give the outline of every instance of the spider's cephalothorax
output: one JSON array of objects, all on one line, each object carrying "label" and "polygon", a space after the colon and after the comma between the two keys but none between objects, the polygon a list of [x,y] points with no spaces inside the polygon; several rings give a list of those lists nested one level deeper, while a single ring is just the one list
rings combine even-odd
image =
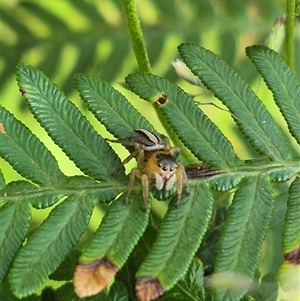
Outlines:
[{"label": "spider's cephalothorax", "polygon": [[163,189],[167,191],[171,191],[175,184],[177,195],[177,206],[180,202],[182,193],[183,185],[185,185],[187,193],[189,193],[189,189],[187,177],[183,165],[176,160],[180,152],[180,147],[171,147],[169,139],[165,136],[160,137],[146,130],[139,129],[134,131],[131,140],[108,140],[114,142],[118,142],[126,146],[134,146],[134,151],[122,163],[123,165],[129,162],[132,158],[136,158],[137,162],[137,167],[130,172],[130,179],[126,196],[126,202],[127,202],[133,187],[134,181],[136,177],[140,178],[142,183],[144,204],[146,209],[149,197],[149,185],[154,182],[156,190],[160,191]]}]

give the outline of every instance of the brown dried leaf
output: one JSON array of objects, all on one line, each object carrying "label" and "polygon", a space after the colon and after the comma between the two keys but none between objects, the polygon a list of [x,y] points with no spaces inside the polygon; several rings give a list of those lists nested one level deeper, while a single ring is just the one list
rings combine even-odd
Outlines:
[{"label": "brown dried leaf", "polygon": [[135,289],[136,287],[136,295],[140,301],[149,301],[154,300],[160,296],[164,294],[164,290],[157,278],[142,277],[137,279]]},{"label": "brown dried leaf", "polygon": [[75,289],[75,293],[81,298],[92,296],[97,294],[103,290],[107,285],[110,280],[117,274],[118,268],[107,259],[103,258],[87,264],[79,263],[76,267],[73,280]]}]

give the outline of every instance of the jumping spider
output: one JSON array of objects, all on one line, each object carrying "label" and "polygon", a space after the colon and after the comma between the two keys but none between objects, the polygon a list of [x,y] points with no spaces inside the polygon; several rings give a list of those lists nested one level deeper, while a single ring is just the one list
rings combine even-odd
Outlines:
[{"label": "jumping spider", "polygon": [[181,198],[183,187],[185,185],[187,194],[189,191],[189,186],[184,166],[176,160],[180,152],[180,147],[171,147],[168,137],[164,136],[160,137],[146,130],[140,129],[136,129],[132,135],[131,140],[108,140],[108,141],[120,143],[125,146],[130,146],[134,147],[133,152],[121,163],[123,165],[129,162],[132,158],[136,158],[137,162],[137,167],[132,169],[129,176],[130,178],[125,201],[128,202],[128,199],[133,188],[135,177],[141,179],[143,190],[144,207],[147,208],[149,197],[149,184],[154,183],[157,190],[160,191],[164,188],[166,191],[170,191],[176,184],[177,200],[177,205],[179,205]]}]

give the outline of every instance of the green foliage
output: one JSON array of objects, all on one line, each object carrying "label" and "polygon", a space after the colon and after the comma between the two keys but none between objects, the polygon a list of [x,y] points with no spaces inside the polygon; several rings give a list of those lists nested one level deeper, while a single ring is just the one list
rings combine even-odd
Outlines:
[{"label": "green foliage", "polygon": [[10,280],[12,291],[19,297],[27,296],[34,292],[47,278],[47,276],[55,270],[78,240],[87,226],[94,205],[94,201],[85,196],[70,196],[54,208],[51,212],[48,217],[30,237],[30,238],[24,247],[20,249],[13,263],[10,273]]},{"label": "green foliage", "polygon": [[288,125],[290,131],[299,144],[300,142],[300,126],[298,117],[300,116],[300,105],[297,99],[300,94],[300,88],[295,76],[287,67],[284,61],[278,57],[274,51],[270,49],[266,50],[260,46],[253,47],[250,47],[245,50],[247,54],[260,72],[269,88],[272,92],[277,105],[280,109]]},{"label": "green foliage", "polygon": [[[228,212],[228,216],[224,225],[223,232],[219,245],[219,250],[215,266],[215,272],[226,275],[229,271],[247,279],[252,279],[262,250],[262,246],[271,217],[274,205],[274,198],[269,180],[265,177],[252,177],[241,184],[241,188],[236,192],[233,200]],[[240,293],[238,289],[233,292],[227,289],[216,289],[215,296],[217,300],[238,300],[246,291],[242,289]]]},{"label": "green foliage", "polygon": [[[123,80],[127,70],[136,70],[136,66],[130,46],[121,0],[112,0],[107,3],[100,1],[66,0],[40,1],[32,0],[1,0],[1,22],[3,30],[0,37],[2,46],[0,56],[3,63],[0,72],[1,82],[4,88],[14,75],[15,67],[20,61],[36,66],[59,84],[65,92],[69,92],[73,89],[72,82],[73,75],[80,72],[99,77],[110,82]],[[280,1],[266,0],[257,1],[254,5],[251,0],[238,1],[230,0],[214,3],[208,0],[195,0],[175,1],[163,0],[157,1],[137,1],[137,9],[140,14],[148,54],[153,71],[174,80],[177,75],[172,71],[170,62],[178,58],[173,41],[188,41],[199,45],[212,39],[212,46],[231,64],[235,63],[239,50],[236,41],[246,36],[251,32],[257,43],[263,40],[275,18],[284,14],[284,3]],[[237,60],[239,69],[248,77],[253,77],[253,72],[244,71],[243,61]],[[259,13],[253,14],[248,13],[249,7],[253,8]],[[123,74],[119,70],[125,70]]]},{"label": "green foliage", "polygon": [[253,295],[254,299],[258,301],[275,301],[277,297],[278,291],[278,284],[276,278],[274,274],[267,274],[262,277],[257,290]]},{"label": "green foliage", "polygon": [[[142,73],[130,75],[126,78],[126,82],[129,86],[131,90],[137,94],[142,98],[149,101],[158,97],[162,92],[168,96],[167,105],[160,106],[161,112],[183,143],[193,152],[196,157],[211,166],[224,169],[235,164],[237,157],[230,142],[212,122],[196,105],[190,96],[178,87],[166,80],[150,74]],[[190,134],[193,131],[193,138],[192,140]]]},{"label": "green foliage", "polygon": [[144,232],[148,222],[149,210],[146,213],[142,208],[143,200],[141,191],[139,190],[131,194],[132,202],[125,204],[123,195],[117,201],[113,202],[106,212],[105,216],[102,221],[101,224],[95,233],[93,239],[83,252],[80,258],[80,262],[87,263],[94,261],[105,256],[109,260],[119,268],[121,268],[125,263],[130,253]]},{"label": "green foliage", "polygon": [[48,84],[50,80],[41,73],[36,73],[33,68],[26,68],[21,64],[17,71],[17,81],[27,99],[29,108],[37,120],[45,129],[49,135],[54,141],[84,173],[97,180],[110,181],[114,181],[123,175],[122,174],[112,178],[111,171],[114,165],[121,163],[117,156],[92,127],[86,119],[75,106],[74,104],[67,100],[63,93],[53,84]]},{"label": "green foliage", "polygon": [[[120,270],[115,282],[91,300],[134,300],[134,277],[155,279],[166,293],[162,300],[193,300],[239,300],[254,297],[260,299],[268,282],[277,291],[272,276],[260,275],[257,271],[265,237],[271,221],[275,202],[273,183],[293,181],[287,194],[287,209],[284,235],[284,250],[289,251],[296,246],[296,234],[299,230],[299,217],[294,209],[299,205],[299,158],[295,158],[290,143],[293,137],[299,142],[299,127],[295,123],[299,115],[299,96],[300,87],[292,73],[276,53],[263,46],[247,48],[247,52],[268,85],[289,126],[290,134],[285,134],[260,100],[243,80],[223,61],[210,51],[190,44],[179,45],[179,54],[190,69],[227,107],[239,130],[258,153],[259,158],[251,161],[242,161],[235,152],[231,143],[218,127],[200,110],[189,95],[171,82],[152,74],[140,73],[130,75],[125,79],[129,89],[154,105],[172,129],[174,138],[179,139],[197,158],[215,171],[210,177],[203,178],[194,165],[186,167],[187,173],[194,175],[189,179],[190,195],[183,193],[181,204],[175,207],[176,195],[171,199],[165,216],[159,222],[150,208],[153,202],[144,210],[141,183],[137,180],[127,205],[123,202],[128,180],[123,169],[116,176],[112,173],[120,166],[121,161],[105,139],[100,136],[80,111],[41,71],[23,64],[17,66],[17,82],[32,114],[53,140],[68,156],[82,172],[82,176],[66,176],[61,172],[55,159],[50,152],[29,129],[4,108],[0,107],[0,155],[25,179],[5,184],[1,176],[0,215],[1,229],[5,230],[0,237],[0,252],[6,256],[1,270],[2,292],[4,296],[15,296],[24,300],[45,284],[48,278],[67,281],[59,289],[44,289],[41,298],[48,300],[78,300],[71,280],[77,260],[86,264],[105,258]],[[153,126],[116,90],[104,81],[80,74],[75,77],[75,86],[88,108],[115,138],[128,139],[135,128],[142,128],[156,132]],[[108,208],[98,228],[79,257],[77,243],[87,227],[94,207],[106,203]],[[30,233],[30,206],[38,209],[49,208],[50,212],[47,218]],[[204,247],[210,243],[207,239],[215,232],[219,243],[215,256],[201,256]],[[214,196],[225,197],[225,193],[231,193],[234,199],[223,203],[213,202]],[[166,103],[159,105],[155,101],[160,94],[166,94]],[[204,273],[211,273],[210,266],[214,266],[214,273],[204,282]],[[258,282],[257,290],[249,289],[251,282]],[[199,259],[192,260],[195,255],[206,262],[204,268]],[[289,89],[284,74],[289,74]]]},{"label": "green foliage", "polygon": [[287,201],[287,205],[288,205],[286,213],[284,234],[283,237],[283,249],[284,253],[287,253],[298,248],[300,241],[299,235],[300,229],[300,225],[299,221],[300,215],[299,208],[300,210],[300,180],[298,176],[293,182],[290,187],[288,200]]},{"label": "green foliage", "polygon": [[15,119],[13,115],[4,108],[1,108],[2,112],[2,119],[12,126],[5,128],[5,135],[1,136],[2,147],[1,148],[1,156],[11,164],[11,165],[19,174],[37,184],[44,186],[53,186],[63,180],[64,176],[59,169],[57,162],[50,152],[37,138],[32,132],[19,121]]},{"label": "green foliage", "polygon": [[[136,277],[148,276],[149,277],[157,277],[159,281],[166,290],[170,289],[184,274],[206,230],[210,219],[212,208],[212,197],[208,188],[198,183],[188,197],[183,200],[180,205],[180,211],[175,204],[169,204],[169,209],[165,216],[161,225],[156,239],[149,253],[136,273]],[[189,246],[187,250],[187,245]]]},{"label": "green foliage", "polygon": [[8,202],[1,207],[0,216],[0,238],[1,246],[0,244],[1,264],[1,282],[3,281],[10,265],[15,255],[25,238],[30,222],[31,218],[31,214],[29,204],[26,202]]},{"label": "green foliage", "polygon": [[191,264],[188,271],[185,275],[177,284],[174,288],[170,290],[168,294],[161,299],[164,301],[183,301],[191,299],[197,301],[205,300],[204,279],[203,275],[204,271],[202,264],[199,260],[194,259]]},{"label": "green foliage", "polygon": [[95,116],[106,128],[110,132],[116,137],[120,139],[129,138],[135,129],[140,128],[153,132],[155,132],[155,130],[151,124],[147,121],[145,117],[140,114],[120,92],[116,90],[108,83],[103,81],[98,78],[94,78],[80,74],[75,76],[74,82],[76,88],[79,92],[82,99],[89,109]]},{"label": "green foliage", "polygon": [[262,102],[258,98],[248,85],[228,66],[217,57],[211,51],[192,45],[183,44],[179,46],[179,51],[184,61],[193,73],[200,78],[202,83],[219,99],[228,107],[239,129],[257,151],[261,154],[268,156],[273,156],[278,161],[289,158],[291,151],[287,139],[279,128]]}]

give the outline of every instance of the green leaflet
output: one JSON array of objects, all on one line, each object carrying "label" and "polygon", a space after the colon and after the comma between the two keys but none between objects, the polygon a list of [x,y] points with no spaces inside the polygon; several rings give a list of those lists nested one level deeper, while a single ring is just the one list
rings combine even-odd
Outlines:
[{"label": "green leaflet", "polygon": [[134,248],[126,262],[117,274],[115,279],[116,279],[126,285],[128,292],[129,296],[129,300],[134,300],[136,295],[135,288],[135,276],[136,272],[148,253],[155,240],[157,233],[157,228],[153,225],[152,214],[150,216],[147,227],[140,238],[137,244]]},{"label": "green leaflet", "polygon": [[257,290],[253,293],[252,292],[251,297],[253,297],[255,301],[275,301],[277,300],[278,290],[278,280],[277,280],[275,275],[273,274],[265,274],[260,280],[259,286]]},{"label": "green leaflet", "polygon": [[211,193],[208,187],[197,183],[195,187],[191,191],[190,195],[183,198],[178,208],[173,204],[169,205],[169,208],[161,224],[157,238],[149,253],[137,272],[135,277],[154,277],[158,279],[164,290],[169,290],[183,275],[187,270],[192,259],[208,226],[212,210],[213,201]]},{"label": "green leaflet", "polygon": [[[262,250],[261,258],[259,262],[259,271],[261,276],[270,273],[277,273],[279,267],[282,262],[283,258],[282,245],[282,239],[283,233],[284,219],[287,207],[287,197],[288,193],[285,189],[285,192],[278,194],[276,193],[274,205],[275,205],[271,220],[264,241],[264,246],[265,246]],[[258,278],[257,273],[254,277]]]},{"label": "green leaflet", "polygon": [[152,132],[155,132],[154,128],[128,101],[120,92],[116,90],[108,83],[98,78],[94,78],[81,74],[74,77],[75,88],[79,91],[82,99],[100,122],[105,125],[106,129],[116,137],[121,139],[130,138],[134,130],[139,128],[148,130]]},{"label": "green leaflet", "polygon": [[89,245],[85,249],[82,254],[79,261],[84,263],[88,263],[105,256],[112,263],[120,269],[126,261],[130,253],[147,227],[149,214],[149,206],[147,212],[143,208],[143,198],[140,190],[134,190],[130,196],[130,200],[128,204],[124,204],[124,195],[112,203],[105,214],[101,223]]},{"label": "green leaflet", "polygon": [[104,299],[103,297],[103,301],[129,301],[128,294],[127,290],[124,284],[121,282],[115,281],[109,289],[108,297],[107,297]]},{"label": "green leaflet", "polygon": [[280,161],[290,158],[291,154],[291,149],[286,138],[281,130],[277,125],[264,105],[258,98],[251,89],[225,62],[220,59],[213,53],[205,48],[189,44],[181,44],[178,48],[180,54],[183,60],[193,73],[198,76],[203,84],[214,93],[214,95],[226,105],[232,114],[237,125],[246,138],[248,139],[255,149],[259,153]]},{"label": "green leaflet", "polygon": [[75,294],[74,289],[73,283],[69,282],[68,282],[57,289],[56,294],[57,299],[58,297],[58,301],[86,301],[84,300],[93,301],[129,301],[128,296],[128,294],[125,286],[120,282],[115,282],[110,286],[109,291],[103,291],[99,294],[84,299],[80,298]]},{"label": "green leaflet", "polygon": [[68,193],[66,190],[62,190],[51,188],[38,187],[26,181],[15,181],[7,184],[5,188],[1,191],[0,202],[30,202],[31,205],[36,208],[44,208],[48,207],[52,205]]},{"label": "green leaflet", "polygon": [[50,152],[44,145],[25,125],[15,118],[12,114],[2,107],[0,107],[0,122],[3,126],[3,130],[0,133],[0,137],[1,141],[0,146],[0,154],[19,174],[35,183],[45,186],[51,187],[56,186],[58,182],[62,180],[64,176],[60,170],[57,161]]},{"label": "green leaflet", "polygon": [[67,100],[63,93],[53,84],[49,80],[42,72],[32,67],[20,64],[17,69],[17,81],[27,100],[31,111],[40,124],[44,127],[55,143],[59,145],[62,149],[76,165],[79,168],[88,175],[98,180],[109,181],[115,181],[118,179],[123,179],[124,175],[121,173],[113,177],[111,173],[115,166],[119,166],[121,164],[120,160],[109,145],[100,137],[87,120],[80,112],[73,103]]},{"label": "green leaflet", "polygon": [[292,164],[284,166],[285,167],[279,166],[277,169],[275,168],[272,170],[267,171],[266,173],[272,182],[280,183],[285,182],[289,180],[296,174],[299,172],[300,166],[296,161],[295,164]]},{"label": "green leaflet", "polygon": [[62,261],[57,269],[50,275],[49,274],[49,279],[51,279],[61,281],[67,281],[72,280],[75,268],[76,262],[77,262],[80,255],[80,251],[81,250],[73,248],[69,253],[66,258]]},{"label": "green leaflet", "polygon": [[300,229],[300,178],[296,177],[290,187],[287,205],[287,209],[285,218],[285,222],[283,234],[283,251],[285,254],[294,250],[299,247],[300,243],[300,235],[299,237]]},{"label": "green leaflet", "polygon": [[46,300],[53,301],[51,300],[57,301],[56,294],[56,293],[53,287],[49,287],[49,286],[44,288],[41,294],[41,299],[42,301]]},{"label": "green leaflet", "polygon": [[84,300],[93,301],[103,301],[102,297],[107,297],[107,295],[105,292],[101,292],[101,294],[87,298],[82,299],[77,296],[74,290],[74,286],[72,282],[68,282],[63,285],[59,287],[56,291],[56,296],[58,300],[59,301],[86,301]]},{"label": "green leaflet", "polygon": [[285,119],[288,125],[290,132],[300,145],[300,124],[299,120],[300,112],[300,86],[295,75],[294,75],[285,62],[276,52],[264,46],[260,45],[249,47],[246,48],[246,53],[254,64],[266,83],[268,87],[272,92],[276,103]]},{"label": "green leaflet", "polygon": [[[10,289],[9,283],[7,279],[5,281],[0,284],[0,292],[1,300],[6,301],[20,301],[20,300],[20,299],[13,295]],[[34,295],[30,295],[32,296],[26,297],[21,299],[21,301],[40,301],[44,301],[44,299],[42,300],[40,296]]]},{"label": "green leaflet", "polygon": [[186,274],[170,291],[166,293],[166,296],[162,297],[160,301],[188,301],[186,300],[201,301],[205,300],[204,281],[204,271],[202,263],[198,259],[194,259],[191,264]]},{"label": "green leaflet", "polygon": [[0,247],[1,261],[0,278],[0,282],[2,282],[14,257],[25,238],[31,219],[31,211],[28,202],[23,201],[17,203],[13,202],[9,202],[3,205],[0,209]]},{"label": "green leaflet", "polygon": [[211,186],[214,190],[221,192],[227,191],[237,186],[242,179],[246,176],[246,173],[244,172],[235,172],[237,173],[227,174],[223,174],[212,179],[211,180],[209,179],[206,180]]},{"label": "green leaflet", "polygon": [[29,202],[35,208],[41,209],[42,208],[46,208],[54,204],[63,197],[71,194],[78,195],[89,195],[89,197],[94,199],[101,203],[107,203],[115,198],[118,194],[127,188],[123,185],[117,185],[114,183],[109,184],[107,183],[99,183],[91,179],[84,176],[67,177],[66,180],[60,183],[61,188],[51,188],[37,187],[30,183],[25,181],[16,181],[8,183],[3,190],[0,191],[0,203],[9,202]]},{"label": "green leaflet", "polygon": [[108,183],[99,183],[91,179],[84,176],[73,176],[68,178],[63,184],[62,182],[62,187],[67,190],[69,194],[80,194],[87,195],[87,197],[95,200],[100,203],[108,203],[114,199],[118,194],[126,189],[126,187],[123,182],[121,183],[116,183],[112,182]]},{"label": "green leaflet", "polygon": [[48,275],[55,270],[65,257],[70,250],[78,240],[88,224],[94,205],[94,200],[87,198],[75,196],[71,196],[53,209],[46,220],[45,220],[28,240],[25,246],[20,249],[13,263],[9,276],[12,290],[14,294],[20,298],[27,296],[35,292],[38,287],[46,280]]},{"label": "green leaflet", "polygon": [[5,202],[18,202],[19,200],[23,201],[25,200],[24,195],[25,192],[29,192],[36,189],[35,185],[27,181],[21,180],[17,181],[14,181],[10,182],[5,186],[1,189],[0,197],[0,201],[4,203]]},{"label": "green leaflet", "polygon": [[[243,182],[242,185],[235,195],[232,204],[229,209],[228,215],[224,226],[222,236],[219,244],[219,248],[215,267],[216,279],[221,280],[215,282],[215,300],[240,300],[247,289],[249,282],[252,278],[260,257],[262,246],[272,214],[274,203],[274,198],[270,182],[264,177],[254,177]],[[229,287],[222,287],[224,280],[229,281]],[[233,290],[229,289],[231,284],[235,285]]]},{"label": "green leaflet", "polygon": [[149,101],[161,94],[167,94],[167,99],[166,104],[159,106],[162,113],[180,139],[192,152],[196,157],[211,166],[224,169],[234,166],[239,163],[238,159],[231,144],[218,128],[215,125],[196,105],[188,94],[178,87],[167,80],[151,74],[137,73],[126,77],[126,82],[132,91],[144,99]]}]

